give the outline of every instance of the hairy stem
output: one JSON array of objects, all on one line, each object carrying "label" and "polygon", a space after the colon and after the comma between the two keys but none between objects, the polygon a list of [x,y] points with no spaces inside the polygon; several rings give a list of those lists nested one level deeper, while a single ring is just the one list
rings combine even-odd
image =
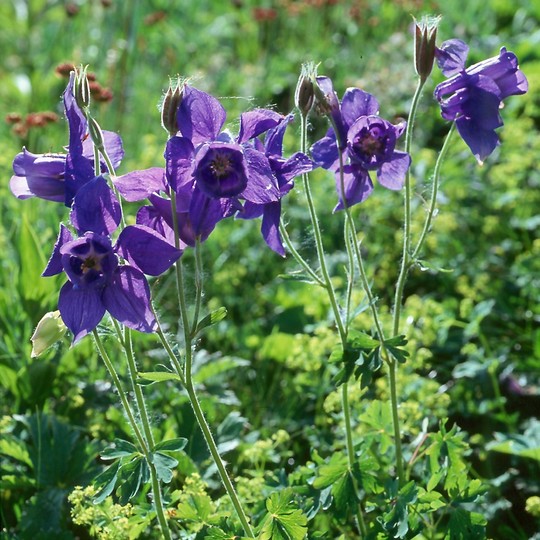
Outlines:
[{"label": "hairy stem", "polygon": [[[156,514],[164,540],[171,540],[171,536],[166,516],[164,510],[161,492],[161,488],[151,453],[151,448],[147,440],[148,434],[144,435],[141,431],[134,415],[115,368],[101,340],[97,331],[93,329],[93,335],[96,346],[107,368],[116,388],[130,425],[134,433],[140,449],[144,456],[150,471],[152,491]],[[139,388],[134,381],[132,376],[132,382]],[[129,355],[126,350],[126,357]]]}]

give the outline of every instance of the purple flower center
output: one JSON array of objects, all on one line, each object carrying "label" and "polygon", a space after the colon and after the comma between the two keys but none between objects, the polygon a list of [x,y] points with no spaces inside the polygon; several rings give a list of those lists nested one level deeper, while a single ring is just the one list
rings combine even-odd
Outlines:
[{"label": "purple flower center", "polygon": [[240,146],[235,144],[221,143],[213,143],[201,150],[197,158],[194,174],[196,180],[202,192],[211,198],[224,198],[237,196],[246,188],[248,179],[246,173],[244,155]]},{"label": "purple flower center", "polygon": [[391,124],[380,118],[375,116],[360,117],[350,128],[348,134],[348,144],[351,157],[362,165],[367,168],[377,168],[383,163],[389,160],[394,153],[396,138],[395,128]]},{"label": "purple flower center", "polygon": [[107,237],[102,236],[92,233],[85,233],[84,236],[66,244],[62,248],[62,262],[64,269],[70,280],[76,287],[96,287],[104,285],[109,279],[116,268],[118,264],[118,260],[113,251],[110,241]]}]

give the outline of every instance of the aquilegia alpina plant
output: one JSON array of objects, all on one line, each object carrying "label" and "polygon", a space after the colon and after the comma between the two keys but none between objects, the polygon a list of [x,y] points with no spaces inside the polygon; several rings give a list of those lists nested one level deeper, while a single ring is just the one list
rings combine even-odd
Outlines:
[{"label": "aquilegia alpina plant", "polygon": [[[299,540],[303,538],[447,538],[481,538],[485,519],[461,504],[481,496],[481,482],[469,480],[465,458],[466,446],[456,428],[427,426],[418,440],[401,428],[397,369],[412,353],[402,326],[406,277],[420,262],[436,209],[441,169],[454,127],[480,163],[489,157],[500,142],[496,130],[501,127],[500,105],[507,97],[527,92],[527,82],[514,54],[503,48],[498,56],[466,68],[467,45],[455,39],[436,45],[438,19],[424,19],[415,25],[415,69],[419,79],[407,120],[389,121],[372,89],[349,88],[340,92],[329,77],[319,75],[314,65],[304,64],[294,96],[301,138],[299,151],[287,157],[283,137],[296,116],[258,107],[240,114],[237,135],[226,128],[227,113],[218,99],[180,79],[167,90],[161,106],[161,124],[168,136],[163,145],[163,160],[151,168],[116,174],[124,154],[119,135],[102,130],[93,115],[85,68],[73,72],[62,98],[70,135],[66,153],[38,155],[25,149],[14,158],[10,189],[19,199],[38,197],[68,206],[43,276],[64,275],[66,279],[58,294],[58,315],[47,314],[32,338],[42,352],[68,327],[74,345],[90,334],[109,372],[133,435],[133,442],[118,440],[100,456],[112,464],[95,480],[94,503],[99,505],[111,496],[136,505],[141,491],[147,494],[152,506],[140,509],[141,538],[250,538]],[[245,503],[239,495],[199,401],[193,367],[200,333],[227,315],[224,307],[208,313],[204,305],[203,246],[224,219],[261,219],[261,232],[270,257],[291,255],[301,267],[298,278],[323,291],[330,305],[335,340],[328,367],[341,400],[342,436],[331,444],[335,451],[325,457],[313,449],[309,462],[269,471]],[[188,441],[181,436],[156,442],[147,409],[143,383],[175,384],[188,398],[226,495],[216,503],[201,488],[187,499],[174,494],[178,458]],[[377,283],[359,244],[364,200],[379,195],[382,187],[404,195],[402,259],[391,262],[399,271],[391,305],[386,311],[376,292]],[[436,61],[447,79],[436,86],[432,102],[451,125],[436,162],[427,210],[413,203],[412,142],[418,104]],[[336,280],[329,265],[319,214],[333,210],[319,207],[312,192],[312,171],[318,169],[317,178],[327,178],[335,203],[333,219],[342,222],[346,272]],[[374,430],[360,439],[350,403],[351,388],[364,392],[383,368],[388,377],[388,398],[370,418]],[[287,228],[295,225],[282,217],[298,177],[309,213],[317,265],[292,241]],[[162,284],[153,278],[174,271],[179,329],[162,328],[160,306],[151,296]],[[136,330],[154,335],[170,364],[150,372],[139,372]],[[325,136],[308,144],[308,120],[313,114],[328,119]],[[186,286],[185,255],[192,251],[194,291]],[[412,219],[423,222],[418,238],[413,235]],[[110,354],[120,346],[124,359]]]}]

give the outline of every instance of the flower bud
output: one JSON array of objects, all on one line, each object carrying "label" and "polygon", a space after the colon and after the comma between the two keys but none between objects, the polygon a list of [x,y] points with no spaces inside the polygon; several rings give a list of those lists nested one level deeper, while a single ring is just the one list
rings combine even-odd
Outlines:
[{"label": "flower bud", "polygon": [[31,356],[33,357],[37,357],[63,337],[67,329],[58,310],[45,314],[39,322],[31,338],[32,344],[33,346]]},{"label": "flower bud", "polygon": [[295,105],[304,117],[308,115],[313,105],[315,96],[313,82],[306,72],[303,66],[301,74],[298,80],[295,92]]},{"label": "flower bud", "polygon": [[435,44],[437,32],[437,28],[440,21],[440,16],[438,17],[423,17],[420,22],[415,20],[415,53],[414,57],[415,65],[415,70],[423,82],[429,77],[432,70],[435,56]]},{"label": "flower bud", "polygon": [[88,121],[88,128],[91,139],[95,147],[101,150],[105,149],[104,148],[104,139],[102,131],[97,121],[93,117],[89,115],[87,119]]},{"label": "flower bud", "polygon": [[178,131],[177,122],[177,113],[183,97],[183,89],[181,88],[182,82],[177,82],[174,88],[170,85],[164,97],[161,107],[161,125],[171,136],[175,136]]},{"label": "flower bud", "polygon": [[77,104],[84,114],[86,114],[86,110],[89,108],[91,95],[90,87],[86,72],[87,67],[82,67],[78,70],[75,70],[74,88],[73,90],[75,99]]}]

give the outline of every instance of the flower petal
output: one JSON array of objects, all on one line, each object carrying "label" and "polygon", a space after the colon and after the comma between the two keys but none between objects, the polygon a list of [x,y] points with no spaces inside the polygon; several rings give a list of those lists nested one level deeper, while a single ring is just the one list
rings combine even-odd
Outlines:
[{"label": "flower petal", "polygon": [[467,44],[458,39],[451,39],[442,43],[440,48],[435,47],[435,53],[437,64],[445,76],[449,77],[462,71],[465,69],[465,64],[468,54],[469,48]]},{"label": "flower petal", "polygon": [[283,138],[288,125],[290,123],[294,120],[294,115],[290,114],[281,119],[278,125],[268,131],[265,137],[264,147],[266,155],[273,155],[282,156]]},{"label": "flower petal", "polygon": [[281,201],[265,204],[261,228],[261,232],[264,239],[268,246],[275,252],[285,258],[285,251],[279,231],[279,226],[281,214]]},{"label": "flower petal", "polygon": [[271,129],[276,127],[284,117],[280,114],[274,111],[266,109],[257,109],[240,114],[240,129],[237,142],[241,144],[250,140]]},{"label": "flower petal", "polygon": [[178,128],[182,135],[190,139],[194,145],[204,142],[215,140],[220,132],[226,118],[226,114],[225,110],[216,98],[206,93],[188,85],[185,85],[183,97],[177,115],[177,122]]},{"label": "flower petal", "polygon": [[105,308],[101,299],[101,290],[93,288],[75,288],[73,284],[68,281],[60,290],[58,305],[62,319],[65,324],[74,335],[73,343],[77,342],[90,332],[96,328],[105,313]]},{"label": "flower petal", "polygon": [[64,172],[66,160],[66,155],[62,154],[34,154],[24,149],[16,156],[13,162],[13,170],[15,174],[10,180],[10,189],[15,196],[20,199],[26,199],[35,196],[40,198],[57,202],[64,202],[65,196],[65,191]]},{"label": "flower petal", "polygon": [[460,135],[480,164],[490,155],[499,144],[499,139],[495,131],[490,129],[482,129],[473,121],[464,117],[456,119],[456,126]]},{"label": "flower petal", "polygon": [[379,104],[376,98],[372,95],[364,91],[357,88],[349,88],[344,93],[341,104],[341,112],[346,131],[360,116],[369,116],[378,114],[379,108]]},{"label": "flower petal", "polygon": [[325,169],[332,169],[336,167],[339,158],[338,149],[333,131],[331,131],[331,135],[327,135],[315,143],[313,145],[310,150],[314,162]]},{"label": "flower petal", "polygon": [[61,224],[59,233],[50,258],[46,267],[42,274],[43,277],[49,277],[61,273],[63,270],[61,249],[64,244],[73,240],[73,237],[68,228]]},{"label": "flower petal", "polygon": [[174,136],[169,139],[167,143],[164,155],[166,162],[166,179],[168,184],[175,191],[181,187],[193,183],[192,173],[193,175],[194,148],[193,145],[189,139],[185,137],[180,137]]},{"label": "flower petal", "polygon": [[[373,185],[368,173],[364,168],[353,165],[346,165],[344,168],[344,176],[345,198],[349,207],[366,200],[373,190]],[[339,201],[333,211],[335,212],[344,209],[343,199],[341,187],[341,180],[339,171],[335,173],[337,193],[338,191]]]},{"label": "flower petal", "polygon": [[131,202],[139,201],[148,198],[151,193],[158,192],[165,189],[165,168],[154,167],[143,170],[136,170],[118,177],[114,178],[114,184],[126,201]]},{"label": "flower petal", "polygon": [[410,167],[411,161],[410,155],[404,152],[396,151],[388,162],[383,163],[377,171],[377,178],[379,183],[385,187],[392,190],[398,190],[402,188],[404,184],[407,171]]},{"label": "flower petal", "polygon": [[94,179],[83,186],[77,193],[74,198],[73,207],[70,216],[71,222],[80,234],[89,231],[103,235],[109,235],[117,228],[122,218],[121,207],[116,197],[103,176],[99,176]]},{"label": "flower petal", "polygon": [[263,204],[279,200],[280,194],[277,180],[274,175],[267,158],[264,154],[252,148],[245,146],[244,153],[247,165],[248,182],[246,187],[241,194],[244,199],[259,204]]},{"label": "flower petal", "polygon": [[178,260],[183,251],[177,249],[166,241],[163,237],[150,228],[142,225],[133,225],[125,227],[119,236],[116,246],[117,252],[123,257],[130,262],[130,264],[148,275],[157,276],[163,273]]},{"label": "flower petal", "polygon": [[151,307],[150,290],[144,274],[139,270],[127,265],[118,267],[108,285],[104,288],[102,299],[106,310],[116,319],[127,327],[143,332],[150,333],[156,330],[156,321]]}]

